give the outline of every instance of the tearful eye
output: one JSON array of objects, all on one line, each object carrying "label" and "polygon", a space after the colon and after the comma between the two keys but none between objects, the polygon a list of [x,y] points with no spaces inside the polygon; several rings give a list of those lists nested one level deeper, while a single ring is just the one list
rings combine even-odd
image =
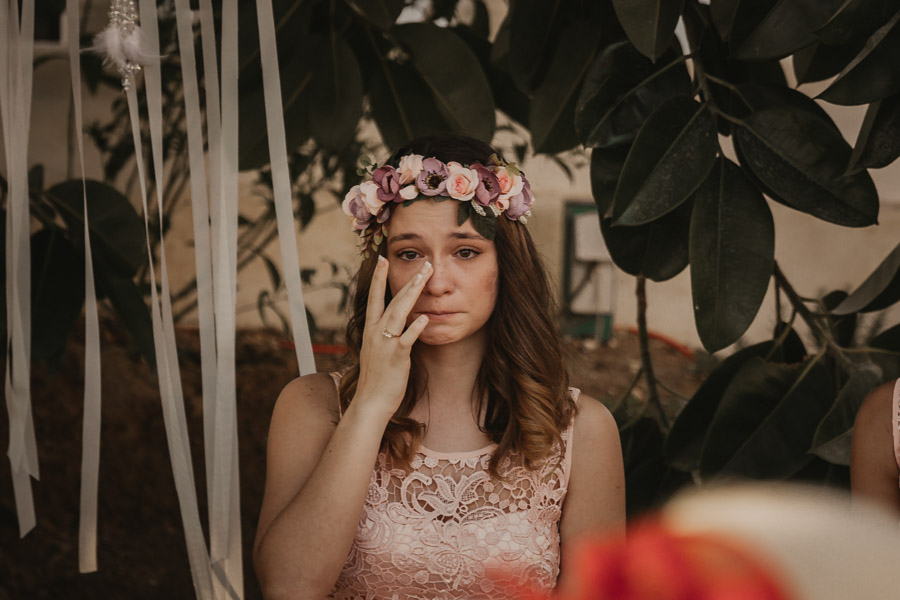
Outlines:
[{"label": "tearful eye", "polygon": [[402,251],[397,254],[399,259],[406,261],[410,261],[414,260],[418,257],[418,253],[414,251]]},{"label": "tearful eye", "polygon": [[460,258],[467,259],[475,258],[479,253],[479,252],[473,249],[461,249],[458,253]]}]

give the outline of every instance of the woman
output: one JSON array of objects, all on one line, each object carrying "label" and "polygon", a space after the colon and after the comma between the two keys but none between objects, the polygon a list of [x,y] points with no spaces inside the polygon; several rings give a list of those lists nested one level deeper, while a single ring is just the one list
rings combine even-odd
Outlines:
[{"label": "woman", "polygon": [[867,498],[900,513],[900,380],[884,384],[867,394],[857,414],[853,431],[851,454],[851,485],[854,496]]},{"label": "woman", "polygon": [[278,399],[270,426],[266,486],[254,550],[254,565],[266,598],[482,598],[503,597],[494,573],[552,589],[581,532],[621,529],[624,517],[624,477],[617,429],[610,413],[598,402],[568,388],[560,339],[552,322],[549,283],[524,223],[531,203],[530,184],[515,167],[499,159],[491,147],[467,137],[441,136],[412,141],[346,196],[344,206],[366,246],[346,337],[355,363],[343,376],[309,375],[290,382]]}]

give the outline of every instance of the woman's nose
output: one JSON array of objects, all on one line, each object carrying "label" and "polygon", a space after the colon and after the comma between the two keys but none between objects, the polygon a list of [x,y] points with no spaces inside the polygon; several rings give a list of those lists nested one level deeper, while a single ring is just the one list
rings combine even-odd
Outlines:
[{"label": "woman's nose", "polygon": [[423,292],[430,295],[437,296],[443,295],[449,293],[453,288],[452,276],[448,268],[441,261],[432,259],[433,267],[433,273],[426,283]]}]

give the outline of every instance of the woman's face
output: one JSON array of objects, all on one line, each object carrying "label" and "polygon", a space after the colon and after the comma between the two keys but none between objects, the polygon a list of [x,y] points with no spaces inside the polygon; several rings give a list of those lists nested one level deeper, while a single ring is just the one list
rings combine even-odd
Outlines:
[{"label": "woman's face", "polygon": [[396,205],[388,224],[387,257],[389,261],[388,284],[393,295],[422,268],[426,261],[431,261],[434,270],[407,319],[407,324],[421,314],[429,316],[429,323],[418,340],[431,345],[445,344],[465,339],[482,329],[492,314],[497,299],[498,269],[495,242],[487,240],[476,232],[469,219],[461,226],[457,225],[458,201],[448,200],[441,202],[420,200],[406,207]]}]

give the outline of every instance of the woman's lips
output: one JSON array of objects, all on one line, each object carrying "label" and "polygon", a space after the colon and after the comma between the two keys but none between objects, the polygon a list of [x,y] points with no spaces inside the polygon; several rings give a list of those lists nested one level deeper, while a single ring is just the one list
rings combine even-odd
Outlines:
[{"label": "woman's lips", "polygon": [[419,313],[426,316],[427,316],[430,322],[437,322],[447,320],[459,313],[455,312],[433,312],[423,311]]}]

